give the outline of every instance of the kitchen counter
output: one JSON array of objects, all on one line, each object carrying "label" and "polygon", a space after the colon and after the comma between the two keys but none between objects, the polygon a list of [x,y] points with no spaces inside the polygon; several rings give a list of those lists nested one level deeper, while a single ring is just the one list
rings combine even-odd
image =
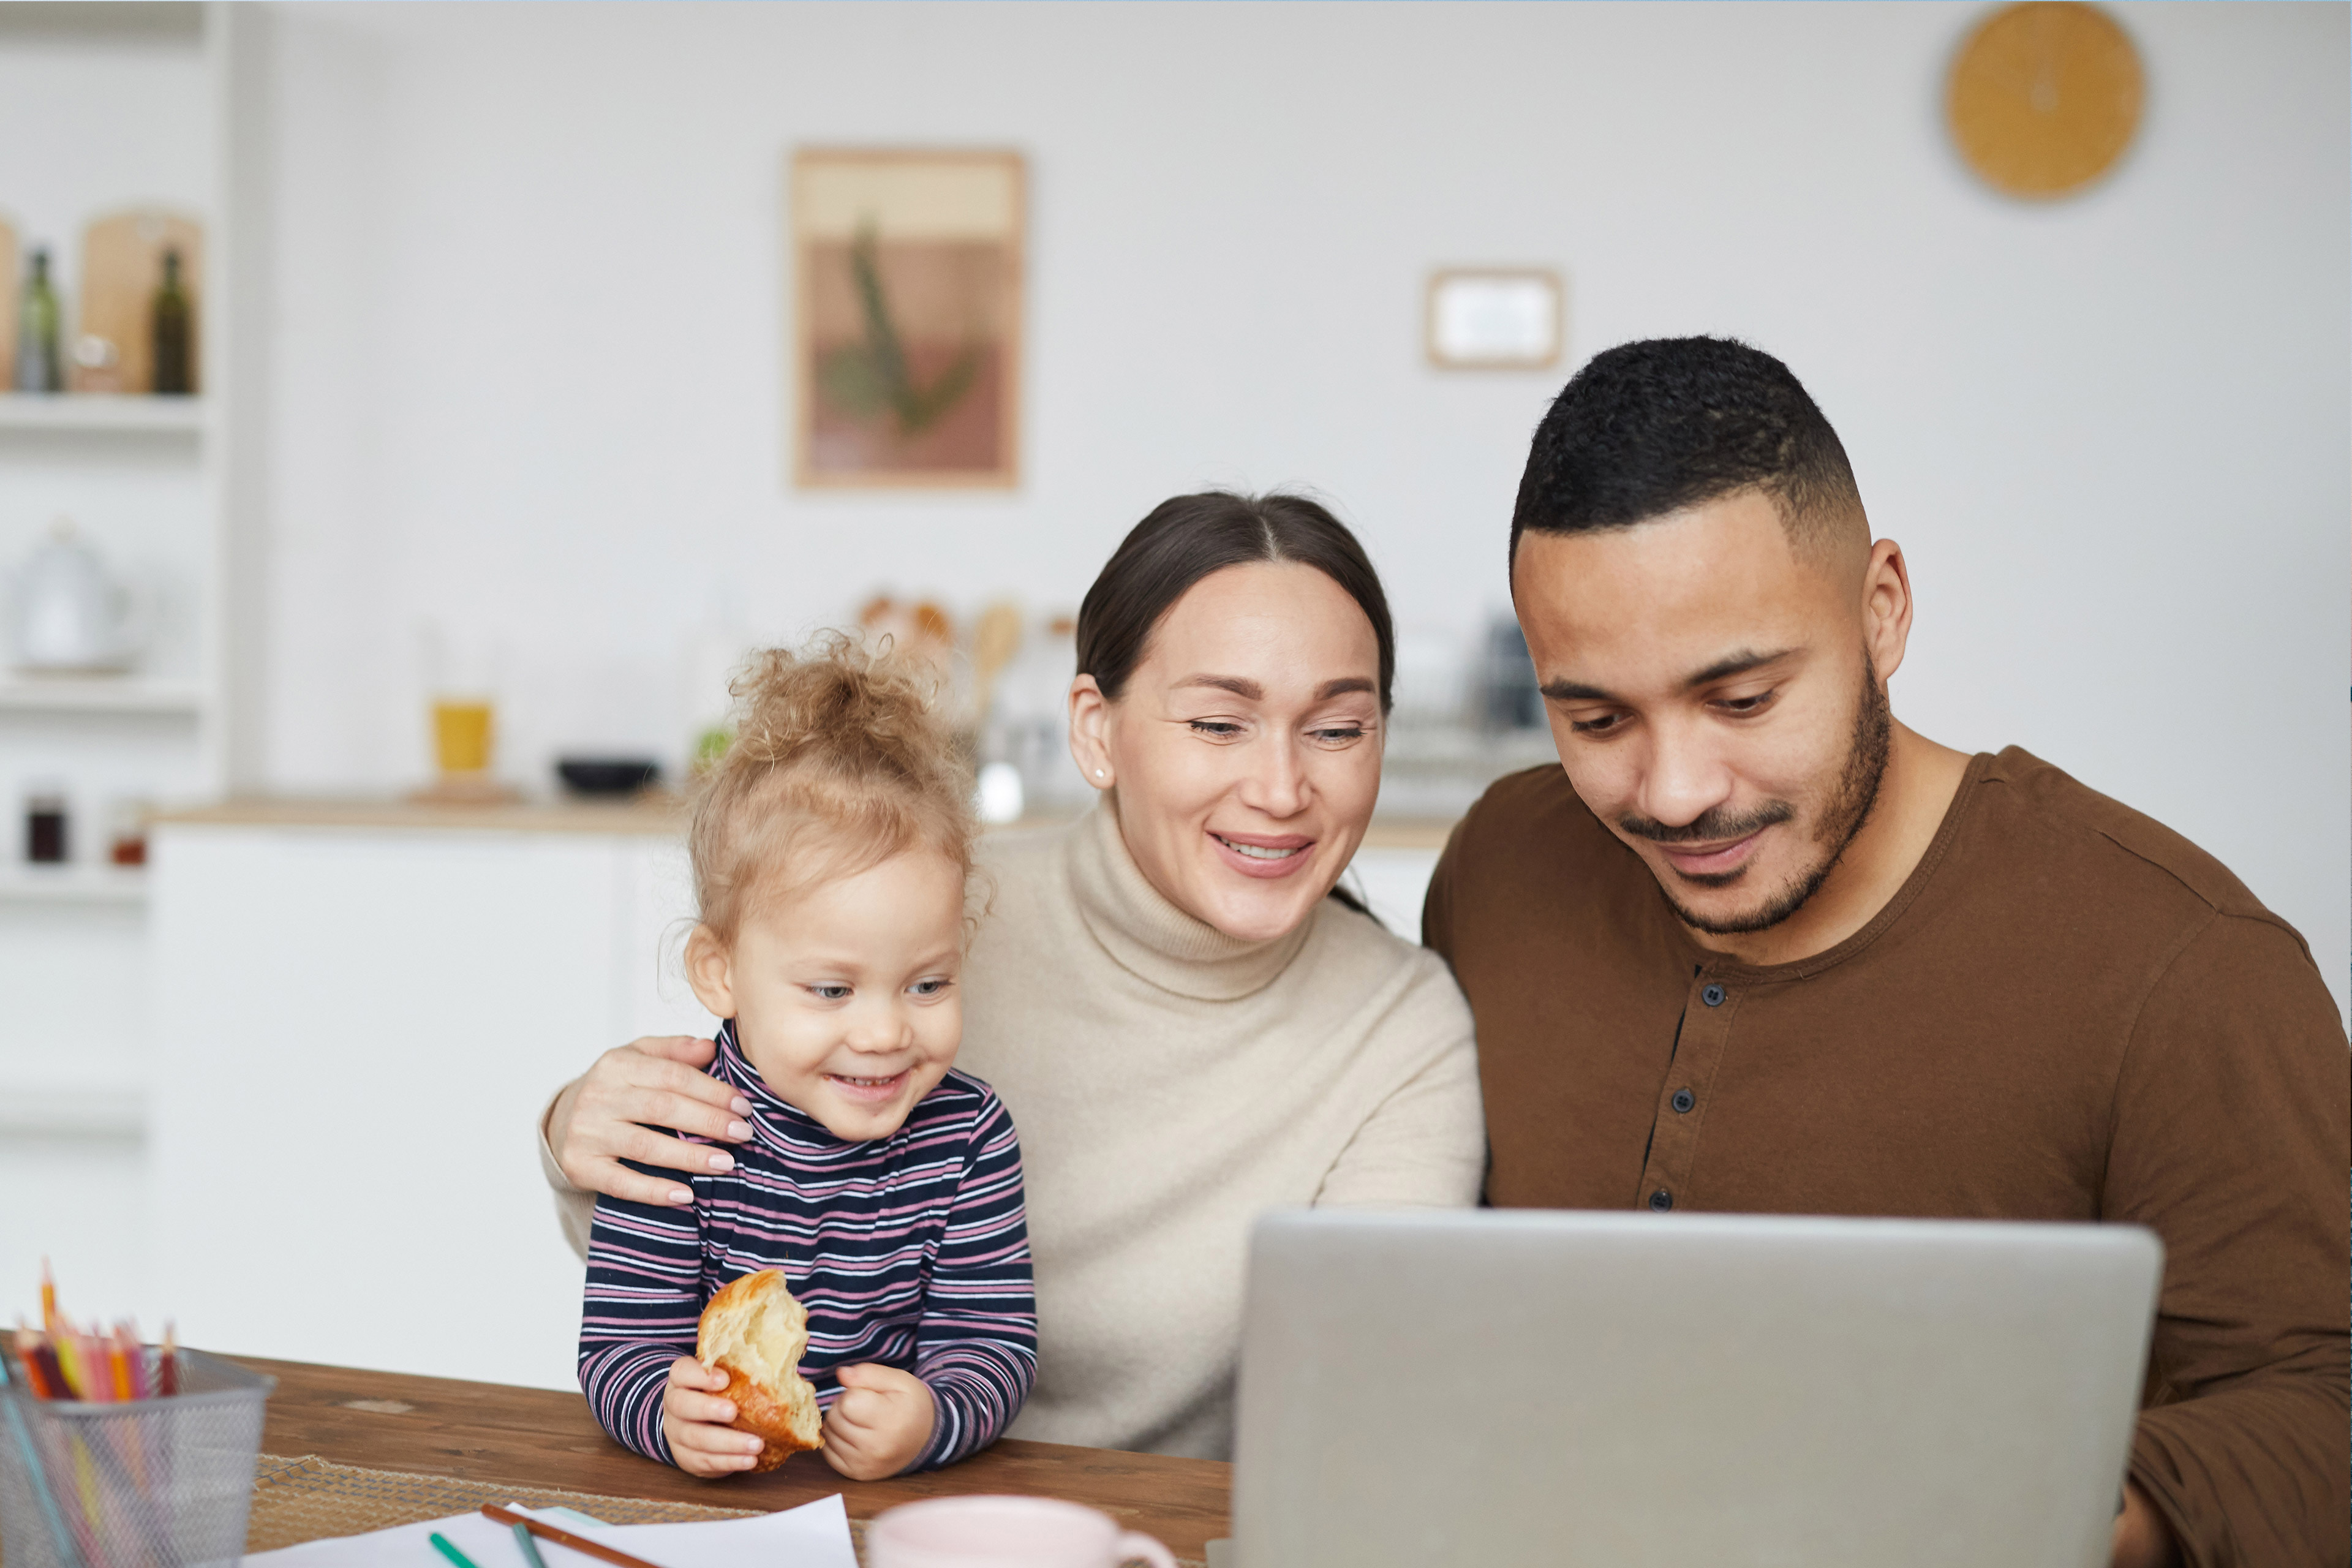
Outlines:
[{"label": "kitchen counter", "polygon": [[[459,804],[384,798],[321,799],[249,797],[162,814],[158,822],[219,826],[568,833],[672,837],[683,834],[689,816],[686,799],[671,792],[651,792],[625,800],[537,798],[510,803]],[[1442,848],[1454,823],[1448,818],[1376,816],[1364,842],[1370,849],[1435,850]],[[1036,815],[987,832],[1020,831],[1054,826],[1068,817]]]}]

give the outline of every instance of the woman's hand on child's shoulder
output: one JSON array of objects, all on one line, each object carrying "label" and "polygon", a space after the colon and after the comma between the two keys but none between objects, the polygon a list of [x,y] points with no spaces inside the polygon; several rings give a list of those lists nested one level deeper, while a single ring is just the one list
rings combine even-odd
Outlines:
[{"label": "woman's hand on child's shoulder", "polygon": [[561,1170],[575,1188],[654,1206],[691,1204],[691,1192],[674,1178],[646,1175],[621,1163],[624,1159],[689,1175],[731,1171],[735,1160],[727,1151],[688,1142],[655,1129],[668,1129],[725,1142],[741,1142],[751,1137],[751,1103],[729,1085],[698,1069],[714,1061],[715,1042],[692,1037],[647,1037],[603,1054],[583,1079],[566,1087],[551,1104],[542,1129]]},{"label": "woman's hand on child's shoulder", "polygon": [[852,1479],[875,1480],[899,1474],[919,1456],[930,1440],[936,1415],[934,1399],[927,1384],[910,1373],[877,1363],[842,1366],[837,1374],[843,1391],[824,1421],[824,1457],[838,1471]]},{"label": "woman's hand on child's shoulder", "polygon": [[725,1389],[730,1380],[726,1373],[707,1368],[691,1357],[679,1357],[672,1364],[664,1395],[663,1429],[676,1465],[697,1477],[714,1478],[750,1470],[759,1458],[765,1443],[758,1436],[735,1430],[728,1425],[737,1415],[734,1404],[710,1391]]}]

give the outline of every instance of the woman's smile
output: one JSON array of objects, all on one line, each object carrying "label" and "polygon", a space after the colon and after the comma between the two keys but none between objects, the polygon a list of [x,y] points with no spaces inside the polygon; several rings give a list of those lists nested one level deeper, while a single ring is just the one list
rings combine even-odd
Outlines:
[{"label": "woman's smile", "polygon": [[1239,873],[1262,879],[1291,875],[1308,863],[1316,839],[1301,835],[1273,836],[1222,832],[1212,829],[1207,834],[1217,848],[1220,858]]}]

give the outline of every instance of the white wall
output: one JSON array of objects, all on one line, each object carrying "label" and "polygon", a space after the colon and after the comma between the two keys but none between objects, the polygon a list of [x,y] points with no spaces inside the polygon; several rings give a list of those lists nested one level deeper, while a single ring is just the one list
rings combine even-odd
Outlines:
[{"label": "white wall", "polygon": [[[1630,336],[1733,331],[1787,357],[1842,429],[1878,527],[1909,547],[1922,612],[1896,709],[1930,735],[1971,749],[2019,742],[2200,840],[2307,933],[2341,1002],[2352,935],[2347,712],[2352,139],[2345,5],[2122,6],[2151,84],[2142,137],[2115,177],[2077,201],[2021,206],[1973,183],[1939,127],[1940,79],[1976,5],[803,5],[286,6],[274,15],[270,545],[262,783],[289,791],[388,787],[422,765],[411,641],[420,616],[505,637],[511,759],[534,773],[557,744],[677,742],[686,643],[716,613],[778,636],[836,616],[874,584],[1072,604],[1119,532],[1164,494],[1205,484],[1315,484],[1365,531],[1408,626],[1461,631],[1504,601],[1501,542],[1528,433],[1563,375],[1441,376],[1420,361],[1419,290],[1435,264],[1558,264],[1571,279],[1572,363]],[[1011,144],[1033,159],[1026,483],[1010,497],[808,496],[785,484],[782,184],[786,150],[802,142]]]}]

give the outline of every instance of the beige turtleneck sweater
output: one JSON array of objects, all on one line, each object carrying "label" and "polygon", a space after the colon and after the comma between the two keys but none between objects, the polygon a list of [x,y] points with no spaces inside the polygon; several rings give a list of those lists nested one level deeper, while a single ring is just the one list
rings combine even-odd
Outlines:
[{"label": "beige turtleneck sweater", "polygon": [[[1063,829],[984,839],[980,861],[994,892],[967,962],[964,1040],[956,1066],[993,1084],[1021,1132],[1040,1323],[1039,1380],[1011,1435],[1048,1441],[1227,1458],[1247,1231],[1260,1211],[1284,1205],[1467,1205],[1477,1201],[1486,1158],[1470,1014],[1442,960],[1328,899],[1294,932],[1264,943],[1234,940],[1169,904],[1137,868],[1108,808]],[[591,1201],[570,1189],[548,1158],[548,1178],[567,1197],[566,1231],[582,1243]]]}]

